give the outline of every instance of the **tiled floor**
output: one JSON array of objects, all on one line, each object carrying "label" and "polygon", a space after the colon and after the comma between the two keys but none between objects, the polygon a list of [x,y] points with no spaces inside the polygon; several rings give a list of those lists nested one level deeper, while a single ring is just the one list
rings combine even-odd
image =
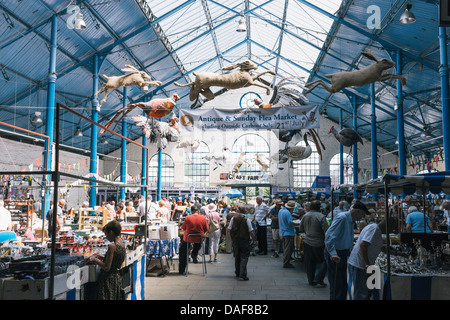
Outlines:
[{"label": "tiled floor", "polygon": [[282,268],[282,255],[278,258],[272,258],[271,254],[262,256],[250,256],[248,267],[248,273],[249,281],[240,281],[234,275],[234,258],[232,254],[219,253],[217,262],[207,263],[207,273],[203,276],[201,264],[189,263],[189,276],[179,275],[177,269],[177,261],[175,261],[175,270],[164,276],[147,276],[145,284],[145,300],[152,300],[329,300],[329,287],[323,288],[308,286],[303,261],[294,261],[295,268],[291,269]]}]

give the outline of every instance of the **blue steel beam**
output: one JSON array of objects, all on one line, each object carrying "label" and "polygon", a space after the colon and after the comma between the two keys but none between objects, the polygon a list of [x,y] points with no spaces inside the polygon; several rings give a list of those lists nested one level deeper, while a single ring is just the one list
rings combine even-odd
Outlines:
[{"label": "blue steel beam", "polygon": [[[309,73],[313,72],[312,71],[282,56],[280,56],[282,59],[297,67]],[[396,116],[393,112],[382,107],[378,104],[375,106],[380,110],[393,117],[397,117]],[[276,54],[271,50],[253,40],[248,40],[250,41],[256,45],[274,54]],[[412,127],[418,130],[422,130],[422,128],[421,128],[416,125],[405,120],[405,124],[407,124]],[[315,76],[325,81],[330,82],[328,81],[330,80],[325,77],[320,75]],[[385,103],[381,101],[377,100],[379,103],[384,105],[390,108],[392,106],[390,106]],[[354,93],[351,92],[345,89],[341,90],[345,93],[349,93],[353,95]],[[366,100],[366,102],[371,102],[368,100]]]},{"label": "blue steel beam", "polygon": [[371,151],[372,163],[372,178],[375,179],[378,177],[378,170],[377,161],[378,157],[377,152],[377,119],[376,115],[375,90],[375,84],[373,83],[371,84],[370,85],[370,89],[371,111],[372,111],[371,118],[371,145],[372,153]]},{"label": "blue steel beam", "polygon": [[[93,83],[92,106],[92,121],[98,122],[98,110],[99,104],[98,97],[93,94],[98,91],[98,81],[99,63],[99,59],[98,55],[93,57],[94,62],[93,73]],[[96,125],[91,124],[91,133],[90,142],[91,146],[90,163],[90,170],[89,172],[93,175],[97,173],[97,159],[98,141],[97,137],[98,133],[98,129]],[[96,205],[96,191],[95,182],[91,181],[89,183],[90,187],[89,194],[89,206],[93,209]],[[94,175],[91,179],[96,179]]]},{"label": "blue steel beam", "polygon": [[219,46],[215,31],[212,30],[214,26],[213,27],[213,22],[209,9],[208,5],[206,0],[201,0],[203,8],[204,13],[208,23],[209,29],[211,30],[210,34],[212,38],[216,53],[218,57],[220,67],[223,68],[223,57],[219,48]]},{"label": "blue steel beam", "polygon": [[[397,124],[398,144],[399,166],[400,175],[406,175],[406,149],[404,133],[404,122],[405,124],[404,115],[403,101],[402,86],[401,81],[397,78]],[[396,70],[398,75],[402,75],[401,52],[399,49],[396,56]]]},{"label": "blue steel beam", "polygon": [[[383,39],[354,25],[353,24],[322,9],[305,0],[295,0],[298,2],[305,5],[326,16],[340,23],[362,35],[379,43],[387,50],[397,51],[402,49],[397,46]],[[437,67],[430,62],[420,57],[418,57],[408,52],[404,52],[405,56],[414,61],[416,61],[433,70],[437,71]]]},{"label": "blue steel beam", "polygon": [[287,16],[287,12],[288,8],[289,0],[285,0],[284,7],[282,22],[281,31],[280,29],[279,41],[277,51],[277,55],[275,69],[275,74],[273,78],[273,85],[275,84],[276,76],[278,73],[279,64],[282,46],[284,33],[285,33],[285,27]]},{"label": "blue steel beam", "polygon": [[[149,96],[153,96],[157,91],[168,86],[181,79],[187,75],[199,69],[217,59],[217,57],[213,57],[204,62],[203,63],[188,71],[183,75],[175,78],[168,82],[158,87],[136,100],[135,102],[139,102],[143,101],[143,99]],[[245,44],[247,40],[245,38],[244,40],[226,50],[222,52],[222,55],[224,55],[228,52],[243,44]]]},{"label": "blue steel beam", "polygon": [[439,70],[441,78],[441,92],[442,114],[442,125],[443,137],[444,155],[445,170],[450,170],[450,117],[449,90],[449,76],[448,65],[447,48],[447,44],[446,27],[439,27],[440,60],[440,66]]},{"label": "blue steel beam", "polygon": [[[121,163],[120,172],[121,182],[125,184],[127,182],[126,179],[126,164],[127,164],[126,160],[127,152],[126,148],[127,144],[127,140],[123,139],[121,141]],[[127,137],[127,124],[124,118],[122,121],[122,135],[123,137]],[[128,88],[124,86],[123,103],[123,107],[124,109],[127,105],[127,98]],[[125,198],[125,187],[120,187],[120,200],[124,200]]]},{"label": "blue steel beam", "polygon": [[[54,141],[55,110],[55,92],[57,75],[56,74],[56,63],[57,41],[57,29],[58,23],[56,14],[52,16],[50,56],[48,82],[47,103],[46,131],[49,141],[48,150],[46,144],[44,155],[44,163],[46,164],[47,170],[52,170],[52,156],[53,150],[52,146]],[[45,216],[50,206],[50,188],[47,188],[43,199],[42,200],[42,209]],[[49,175],[42,178],[45,186],[51,180]],[[54,166],[58,166],[57,162]]]},{"label": "blue steel beam", "polygon": [[[172,55],[172,53],[173,53],[178,51],[193,42],[203,37],[208,35],[215,30],[227,23],[234,20],[237,16],[233,16],[215,25],[213,28],[206,31],[198,35],[189,41],[183,44],[176,48],[170,53],[154,61],[148,65],[147,64],[146,68],[150,67],[159,62]],[[245,15],[252,12],[257,9],[269,3],[275,1],[273,0],[269,0],[258,6],[249,10],[244,12]],[[209,0],[211,2],[221,7],[223,7],[229,10],[233,10],[215,1]],[[240,13],[236,11],[232,11],[235,12],[238,16]]]}]

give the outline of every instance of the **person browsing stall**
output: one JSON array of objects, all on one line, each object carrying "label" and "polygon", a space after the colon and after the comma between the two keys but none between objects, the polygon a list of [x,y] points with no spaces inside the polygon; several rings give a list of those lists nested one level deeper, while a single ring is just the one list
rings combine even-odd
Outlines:
[{"label": "person browsing stall", "polygon": [[[186,269],[187,261],[187,243],[193,243],[193,248],[191,253],[191,257],[194,263],[198,263],[197,255],[201,247],[201,244],[208,230],[208,224],[205,216],[199,214],[199,209],[195,206],[191,208],[192,212],[191,215],[187,216],[182,225],[180,229],[184,230],[184,234],[180,242],[179,251],[179,273],[184,274]],[[202,236],[193,236],[190,234],[197,234],[199,232]]]},{"label": "person browsing stall", "polygon": [[410,233],[424,233],[425,231],[424,220],[426,223],[426,233],[431,233],[433,229],[432,226],[430,218],[426,215],[418,210],[416,206],[410,206],[408,209],[408,215],[406,219],[406,231]]},{"label": "person browsing stall", "polygon": [[325,216],[320,212],[321,204],[319,200],[313,200],[310,205],[311,210],[304,215],[300,223],[299,232],[301,233],[305,233],[304,240],[304,247],[306,271],[309,285],[314,286],[318,285],[322,287],[326,286],[323,280],[324,280],[326,273],[326,263],[324,257],[324,250],[325,246],[324,242],[325,238],[325,234],[328,229],[328,224]]},{"label": "person browsing stall", "polygon": [[121,294],[122,284],[121,278],[119,271],[125,259],[126,253],[126,249],[122,240],[121,239],[121,226],[119,222],[115,220],[112,220],[103,227],[103,232],[105,233],[107,240],[111,242],[104,257],[89,257],[86,262],[92,262],[101,267],[98,283],[98,300],[122,300],[122,292]]},{"label": "person browsing stall", "polygon": [[[371,292],[368,288],[367,283],[368,276],[367,271],[368,267],[375,264],[376,259],[382,250],[383,244],[382,234],[386,234],[386,218],[377,224],[371,223],[362,229],[348,259],[349,271],[352,277],[353,287],[353,300],[367,300],[371,297]],[[395,226],[395,221],[391,218],[389,221],[389,233],[392,232]]]},{"label": "person browsing stall", "polygon": [[366,215],[370,214],[366,206],[359,199],[354,199],[350,207],[349,211],[338,213],[333,220],[325,235],[325,259],[327,263],[328,280],[330,287],[330,300],[346,300],[347,294],[347,261],[353,246],[354,236],[354,222],[360,220]]},{"label": "person browsing stall", "polygon": [[249,280],[248,276],[247,267],[249,256],[250,256],[251,246],[250,240],[255,241],[255,237],[252,225],[250,221],[242,212],[242,207],[239,207],[235,215],[231,219],[229,223],[227,230],[228,235],[232,240],[232,244],[235,261],[235,274],[240,280],[245,281]]},{"label": "person browsing stall", "polygon": [[278,215],[284,203],[281,199],[277,199],[275,200],[274,201],[275,206],[271,208],[269,212],[269,216],[271,220],[271,228],[274,245],[274,253],[271,257],[278,258],[279,256],[279,250],[278,250],[280,242],[280,235],[279,228]]},{"label": "person browsing stall", "polygon": [[292,216],[293,211],[295,207],[295,202],[291,200],[286,203],[284,208],[279,211],[278,216],[280,237],[282,238],[283,244],[283,250],[284,254],[283,261],[283,268],[295,268],[290,262],[294,247],[295,226],[299,226],[299,222],[294,222]]},{"label": "person browsing stall", "polygon": [[267,224],[266,220],[269,216],[269,207],[263,200],[261,196],[257,196],[256,199],[257,204],[255,205],[255,209],[254,220],[256,224],[256,232],[258,244],[259,251],[258,252],[259,255],[267,255],[268,250],[267,247]]}]

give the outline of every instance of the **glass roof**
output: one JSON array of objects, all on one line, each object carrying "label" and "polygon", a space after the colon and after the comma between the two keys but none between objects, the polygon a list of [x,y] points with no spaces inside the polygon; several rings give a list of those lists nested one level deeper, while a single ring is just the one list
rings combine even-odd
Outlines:
[{"label": "glass roof", "polygon": [[[219,72],[224,65],[245,59],[249,59],[258,64],[260,70],[276,70],[279,78],[289,76],[300,76],[307,79],[320,53],[321,49],[333,23],[332,19],[298,1],[272,0],[242,1],[231,0],[221,1],[194,1],[181,10],[160,21],[159,25],[187,73],[194,71],[202,71]],[[164,16],[184,1],[162,1],[146,0],[152,14],[156,17]],[[313,2],[316,6],[332,14],[337,12],[343,0],[320,0]],[[239,32],[235,31],[241,18],[245,22],[246,32]],[[269,82],[273,81],[272,76],[268,76],[264,79]]]}]

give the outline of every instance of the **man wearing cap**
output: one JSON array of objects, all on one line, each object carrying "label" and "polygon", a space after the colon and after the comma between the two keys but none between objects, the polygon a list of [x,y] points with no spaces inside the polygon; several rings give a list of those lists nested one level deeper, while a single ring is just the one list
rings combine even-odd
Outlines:
[{"label": "man wearing cap", "polygon": [[271,208],[269,212],[269,216],[271,220],[271,228],[274,245],[274,251],[275,251],[272,257],[277,258],[279,257],[278,251],[279,245],[280,236],[279,229],[278,215],[284,203],[281,199],[276,199],[274,202],[275,206]]},{"label": "man wearing cap", "polygon": [[346,300],[347,294],[347,263],[349,255],[353,246],[354,234],[354,222],[360,220],[366,215],[370,214],[366,206],[359,199],[354,199],[350,207],[349,211],[338,213],[334,218],[330,226],[325,235],[325,248],[324,253],[327,264],[328,278],[330,286],[330,300]]},{"label": "man wearing cap", "polygon": [[282,238],[284,255],[283,260],[283,268],[294,268],[294,265],[290,264],[291,255],[294,249],[294,245],[295,227],[300,224],[296,222],[293,222],[292,215],[293,211],[295,207],[295,201],[291,200],[285,204],[285,207],[280,210],[278,216],[280,237]]},{"label": "man wearing cap", "polygon": [[270,209],[268,205],[264,203],[261,196],[257,196],[256,199],[257,204],[255,207],[254,222],[255,220],[257,226],[256,231],[259,251],[258,252],[259,255],[267,255],[267,225],[266,220],[269,215],[269,209]]}]

